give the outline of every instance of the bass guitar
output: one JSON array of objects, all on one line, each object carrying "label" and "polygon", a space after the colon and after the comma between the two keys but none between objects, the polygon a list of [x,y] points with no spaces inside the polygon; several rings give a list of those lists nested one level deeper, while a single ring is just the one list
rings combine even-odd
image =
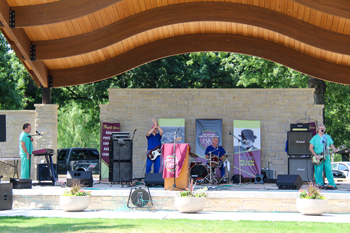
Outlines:
[{"label": "bass guitar", "polygon": [[[326,156],[330,155],[331,154],[335,152],[333,151],[328,150],[325,155],[319,155],[317,156],[321,158],[319,159],[317,159],[316,156],[313,155],[312,158],[312,163],[316,165],[320,165]],[[343,149],[347,146],[343,145],[338,148],[337,149],[338,151]]]},{"label": "bass guitar", "polygon": [[[147,155],[150,160],[153,161],[160,155],[161,155],[161,147],[160,145],[158,146],[154,149],[149,151]],[[182,137],[179,137],[175,139],[172,143],[176,142],[182,139]]]}]

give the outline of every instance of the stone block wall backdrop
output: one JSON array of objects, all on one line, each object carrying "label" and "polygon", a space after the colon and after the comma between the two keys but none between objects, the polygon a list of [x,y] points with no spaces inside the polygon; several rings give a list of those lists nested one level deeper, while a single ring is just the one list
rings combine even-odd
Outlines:
[{"label": "stone block wall backdrop", "polygon": [[[184,118],[186,143],[195,151],[195,119],[223,119],[223,146],[229,155],[233,155],[233,138],[228,134],[233,128],[233,120],[256,120],[261,121],[261,166],[267,168],[270,161],[270,169],[275,169],[275,176],[288,173],[288,156],[285,151],[285,144],[290,125],[300,119],[315,120],[322,124],[322,117],[323,105],[314,105],[313,89],[305,89],[109,89],[109,104],[100,105],[101,121],[112,118],[120,120],[121,130],[132,133],[134,129],[138,129],[134,137],[133,156],[133,172],[135,177],[144,177],[147,144],[146,135],[152,125],[152,118]],[[229,156],[231,167],[233,166],[233,156]]]},{"label": "stone block wall backdrop", "polygon": [[[37,130],[45,136],[41,137],[34,137],[34,141],[33,144],[34,150],[45,148],[50,148],[57,151],[57,113],[58,105],[48,104],[35,104],[35,110],[0,110],[0,115],[6,115],[6,142],[0,142],[0,158],[13,157],[19,157],[19,136],[22,131],[23,123],[30,123],[32,127],[31,135],[34,135]],[[31,167],[31,179],[37,180],[37,164],[42,163],[46,163],[45,157],[42,156],[38,157],[32,156]],[[0,175],[4,176],[1,180],[8,180],[13,177],[14,171],[13,167],[0,163]],[[20,177],[21,162],[19,159],[18,168],[18,172]],[[6,163],[13,164],[13,160],[7,160]],[[57,157],[56,155],[53,158],[55,162]]]}]

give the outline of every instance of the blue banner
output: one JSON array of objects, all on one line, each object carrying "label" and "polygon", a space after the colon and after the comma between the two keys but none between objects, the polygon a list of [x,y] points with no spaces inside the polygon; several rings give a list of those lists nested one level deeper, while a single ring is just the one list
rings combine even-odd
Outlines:
[{"label": "blue banner", "polygon": [[212,138],[214,137],[218,137],[219,142],[218,143],[219,146],[222,146],[222,119],[196,119],[196,135],[195,152],[199,157],[205,158],[205,151],[208,146],[212,144]]}]

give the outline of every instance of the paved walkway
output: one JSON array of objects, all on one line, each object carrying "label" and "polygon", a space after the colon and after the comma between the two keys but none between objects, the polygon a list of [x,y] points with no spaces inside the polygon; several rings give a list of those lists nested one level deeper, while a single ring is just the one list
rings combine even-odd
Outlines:
[{"label": "paved walkway", "polygon": [[75,218],[109,218],[132,219],[184,219],[207,220],[232,220],[236,221],[241,220],[268,221],[287,221],[310,222],[322,222],[345,223],[350,223],[350,214],[325,214],[321,216],[310,216],[297,213],[285,213],[239,212],[200,212],[196,214],[190,214],[180,213],[176,211],[157,211],[153,212],[149,211],[92,211],[86,210],[82,212],[66,212],[62,210],[6,210],[4,211],[0,211],[0,216],[15,216],[38,217],[52,217]]}]

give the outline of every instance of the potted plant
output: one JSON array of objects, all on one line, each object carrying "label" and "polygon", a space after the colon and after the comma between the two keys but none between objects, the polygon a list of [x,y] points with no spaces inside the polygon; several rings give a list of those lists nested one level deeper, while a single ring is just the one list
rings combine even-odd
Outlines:
[{"label": "potted plant", "polygon": [[328,201],[321,193],[318,187],[311,182],[310,182],[308,187],[305,190],[301,189],[299,190],[300,194],[299,197],[296,201],[296,206],[299,212],[303,214],[310,215],[321,215],[327,211],[328,209]]},{"label": "potted plant", "polygon": [[180,192],[180,196],[176,197],[175,198],[175,208],[181,212],[188,213],[195,213],[203,210],[205,206],[205,202],[207,195],[204,191],[208,190],[207,187],[202,188],[195,191],[194,190],[195,185],[193,185],[193,181],[191,178],[191,181],[190,188]]},{"label": "potted plant", "polygon": [[66,189],[62,195],[60,197],[60,207],[66,211],[82,211],[88,207],[90,203],[90,201],[91,191],[86,191],[82,190],[79,184],[74,184],[72,188],[69,190]]}]

